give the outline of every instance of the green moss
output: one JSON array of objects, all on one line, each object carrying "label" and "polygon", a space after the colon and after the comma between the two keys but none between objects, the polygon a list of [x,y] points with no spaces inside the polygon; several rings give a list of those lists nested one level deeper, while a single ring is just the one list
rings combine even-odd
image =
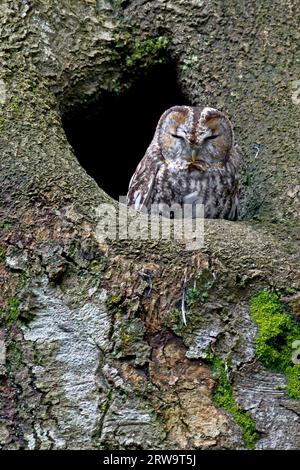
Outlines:
[{"label": "green moss", "polygon": [[28,273],[24,271],[24,272],[21,273],[19,277],[18,287],[21,288],[23,288],[28,283],[28,279],[29,277]]},{"label": "green moss", "polygon": [[214,282],[213,274],[207,269],[205,269],[195,278],[193,287],[189,287],[186,291],[185,305],[186,313],[185,311],[187,325],[185,325],[183,321],[183,317],[181,309],[181,306],[178,306],[168,313],[164,320],[164,325],[173,330],[177,335],[181,335],[184,333],[189,333],[193,334],[196,328],[200,327],[202,321],[200,308],[205,303],[209,296],[209,294]]},{"label": "green moss", "polygon": [[181,311],[178,308],[174,308],[174,309],[167,313],[164,319],[164,325],[171,329],[175,334],[179,335],[184,331],[185,327],[183,320]]},{"label": "green moss", "polygon": [[124,328],[120,328],[119,333],[120,343],[120,349],[121,347],[122,351],[126,352],[129,347],[135,342],[135,336],[134,331],[129,332]]},{"label": "green moss", "polygon": [[197,303],[203,304],[207,299],[209,295],[209,291],[214,283],[212,281],[208,281],[206,285],[205,284],[204,289],[200,289],[198,286],[194,287],[187,290],[187,304],[189,305],[193,305]]},{"label": "green moss", "polygon": [[162,54],[166,51],[168,44],[168,39],[165,37],[160,36],[160,37],[141,40],[137,39],[133,42],[132,49],[126,57],[125,63],[127,67],[136,67],[137,65],[145,67],[152,65],[163,63],[165,61],[164,54]]},{"label": "green moss", "polygon": [[122,302],[123,302],[122,296],[118,293],[113,293],[107,297],[106,302],[107,307],[111,310],[115,311],[115,312],[120,310]]},{"label": "green moss", "polygon": [[8,220],[4,220],[0,222],[0,227],[1,231],[5,231],[9,229],[10,229],[10,228],[12,224],[12,222]]},{"label": "green moss", "polygon": [[127,318],[123,323],[121,319],[122,325],[118,325],[119,327],[119,346],[121,351],[126,354],[131,351],[135,350],[135,346],[138,342],[143,340],[144,332],[144,326],[142,322],[138,319],[133,319],[129,321]]},{"label": "green moss", "polygon": [[[17,322],[27,323],[31,321],[33,317],[29,311],[25,316],[23,312],[20,311],[20,300],[16,297],[12,297],[8,299],[6,307],[0,310],[0,324],[1,324],[7,327],[11,327],[13,325]],[[26,282],[22,277],[21,282]]]},{"label": "green moss", "polygon": [[291,397],[300,399],[299,364],[293,364],[293,343],[300,339],[300,324],[294,320],[285,308],[284,304],[281,301],[281,296],[277,293],[266,290],[262,290],[251,299],[250,304],[250,308],[251,318],[258,324],[258,334],[256,340],[256,354],[265,367],[278,372],[282,372],[286,374],[288,379],[287,391]]},{"label": "green moss", "polygon": [[110,406],[112,398],[112,391],[109,391],[107,394],[105,401],[101,404],[100,409],[101,413],[105,415],[107,412]]},{"label": "green moss", "polygon": [[93,259],[89,264],[88,269],[94,273],[98,273],[100,272],[102,268],[102,264],[99,260],[95,259]]},{"label": "green moss", "polygon": [[243,437],[246,447],[253,449],[259,438],[259,434],[256,430],[254,421],[249,413],[242,410],[235,400],[231,383],[230,383],[225,366],[219,357],[213,357],[212,362],[213,376],[217,379],[218,383],[213,396],[213,400],[216,405],[224,409],[233,415],[235,421],[242,429]]},{"label": "green moss", "polygon": [[178,308],[175,308],[166,315],[164,319],[164,325],[172,330],[176,335],[181,336],[188,334],[194,334],[195,330],[201,326],[202,320],[199,309],[193,309],[188,307],[185,312],[186,324],[184,324],[182,311]]},{"label": "green moss", "polygon": [[300,399],[300,363],[299,363],[287,368],[286,372],[288,379],[287,390],[288,394],[291,398]]},{"label": "green moss", "polygon": [[19,308],[20,302],[15,296],[8,301],[8,305],[9,309],[8,312],[8,316],[7,321],[9,325],[13,324],[14,323],[18,320],[19,316]]},{"label": "green moss", "polygon": [[117,65],[120,72],[120,76],[110,81],[110,86],[113,92],[119,94],[128,89],[129,89],[141,72],[156,65],[166,63],[167,59],[168,39],[163,36],[154,37],[145,39],[132,39],[132,32],[124,31],[113,48],[110,52],[111,62]]},{"label": "green moss", "polygon": [[287,287],[285,288],[285,292],[287,295],[291,295],[296,293],[298,291],[293,287]]},{"label": "green moss", "polygon": [[187,304],[190,308],[198,306],[204,304],[207,299],[208,299],[210,291],[213,286],[214,282],[214,278],[212,272],[208,269],[204,269],[195,279],[193,287],[187,289]]}]

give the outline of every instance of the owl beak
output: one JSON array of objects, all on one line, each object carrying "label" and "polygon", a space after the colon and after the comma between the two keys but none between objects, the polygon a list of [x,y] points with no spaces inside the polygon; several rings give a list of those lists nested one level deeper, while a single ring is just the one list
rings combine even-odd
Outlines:
[{"label": "owl beak", "polygon": [[196,150],[192,150],[191,156],[193,164],[197,159],[197,155]]}]

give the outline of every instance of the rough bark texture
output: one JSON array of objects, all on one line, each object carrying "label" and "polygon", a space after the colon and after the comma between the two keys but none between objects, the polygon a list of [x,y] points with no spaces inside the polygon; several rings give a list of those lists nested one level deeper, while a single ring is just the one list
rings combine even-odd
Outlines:
[{"label": "rough bark texture", "polygon": [[[249,298],[261,289],[269,287],[286,292],[286,300],[295,316],[299,311],[299,217],[300,213],[299,158],[299,106],[292,101],[292,82],[300,78],[299,51],[299,10],[297,1],[193,1],[189,0],[119,1],[14,0],[0,2],[0,78],[1,244],[0,259],[1,307],[0,356],[0,446],[5,449],[182,448],[244,448],[243,431],[230,412],[218,407],[212,397],[217,383],[207,351],[231,365],[230,378],[236,403],[251,416],[259,436],[255,448],[300,448],[299,401],[287,396],[285,375],[267,370],[256,358],[254,345],[257,328],[249,316]],[[156,242],[98,242],[95,236],[97,222],[94,207],[110,199],[81,168],[68,143],[61,124],[61,115],[96,99],[105,91],[121,92],[147,64],[147,57],[136,60],[133,69],[124,58],[134,54],[135,42],[158,37],[168,37],[168,55],[177,65],[179,83],[190,103],[211,105],[225,110],[232,117],[243,163],[243,217],[249,221],[234,222],[206,220],[204,250],[188,252],[179,244]],[[193,301],[185,328],[175,311],[186,288],[195,284],[200,297]],[[262,151],[255,160],[254,143],[262,144]]]}]

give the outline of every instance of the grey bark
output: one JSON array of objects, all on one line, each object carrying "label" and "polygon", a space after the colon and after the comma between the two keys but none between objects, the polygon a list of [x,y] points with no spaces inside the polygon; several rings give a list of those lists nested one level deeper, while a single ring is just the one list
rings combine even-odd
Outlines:
[{"label": "grey bark", "polygon": [[[293,88],[300,75],[298,40],[299,11],[297,1],[264,2],[167,0],[118,2],[100,1],[67,1],[7,0],[0,3],[0,78],[1,244],[0,261],[1,305],[0,358],[0,444],[4,449],[185,448],[244,448],[241,430],[230,413],[216,407],[212,399],[215,381],[204,355],[208,345],[213,345],[222,359],[233,364],[232,383],[237,403],[252,416],[260,435],[256,448],[300,448],[299,401],[290,399],[283,388],[285,376],[267,370],[256,360],[254,344],[256,327],[249,317],[249,298],[262,288],[295,289],[287,301],[296,315],[299,310],[299,217],[300,213],[299,158],[299,104]],[[106,91],[115,91],[132,80],[132,73],[121,58],[132,52],[134,41],[163,35],[169,38],[169,53],[177,65],[178,82],[192,104],[210,104],[225,110],[232,118],[242,159],[243,221],[235,222],[209,220],[205,222],[205,248],[187,253],[179,243],[111,241],[99,243],[95,234],[98,222],[94,209],[102,202],[113,202],[81,168],[67,140],[61,124],[61,114],[93,101]],[[214,280],[207,301],[199,306],[198,317],[202,320],[183,333],[166,326],[164,321],[180,301],[186,282],[189,286],[208,271]],[[149,284],[140,273],[151,273],[152,285],[149,295]],[[254,143],[262,145],[262,151],[255,160]]]}]

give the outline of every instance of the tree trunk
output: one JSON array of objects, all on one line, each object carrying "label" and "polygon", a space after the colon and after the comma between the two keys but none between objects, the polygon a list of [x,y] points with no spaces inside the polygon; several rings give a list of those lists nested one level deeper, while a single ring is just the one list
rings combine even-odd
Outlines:
[{"label": "tree trunk", "polygon": [[[1,312],[0,347],[0,446],[4,449],[108,449],[140,448],[193,449],[220,448],[295,449],[300,447],[299,404],[299,374],[289,375],[258,353],[259,322],[255,322],[255,303],[263,291],[277,306],[298,332],[295,318],[300,312],[299,237],[300,194],[299,175],[299,103],[296,86],[300,76],[299,37],[299,10],[297,1],[204,1],[179,0],[129,1],[3,0],[0,5],[0,59],[1,240],[0,251]],[[80,166],[63,129],[62,118],[85,109],[107,93],[122,95],[157,62],[164,60],[176,63],[177,83],[189,103],[216,107],[227,112],[233,122],[242,162],[242,220],[237,222],[206,220],[204,249],[188,251],[181,242],[98,239],[99,221],[95,210],[102,202],[117,205]],[[186,305],[186,326],[182,319],[182,298]],[[274,339],[286,341],[284,327]],[[105,159],[99,144],[96,158]],[[265,343],[280,353],[279,345]],[[268,307],[262,302],[259,312]]]}]

